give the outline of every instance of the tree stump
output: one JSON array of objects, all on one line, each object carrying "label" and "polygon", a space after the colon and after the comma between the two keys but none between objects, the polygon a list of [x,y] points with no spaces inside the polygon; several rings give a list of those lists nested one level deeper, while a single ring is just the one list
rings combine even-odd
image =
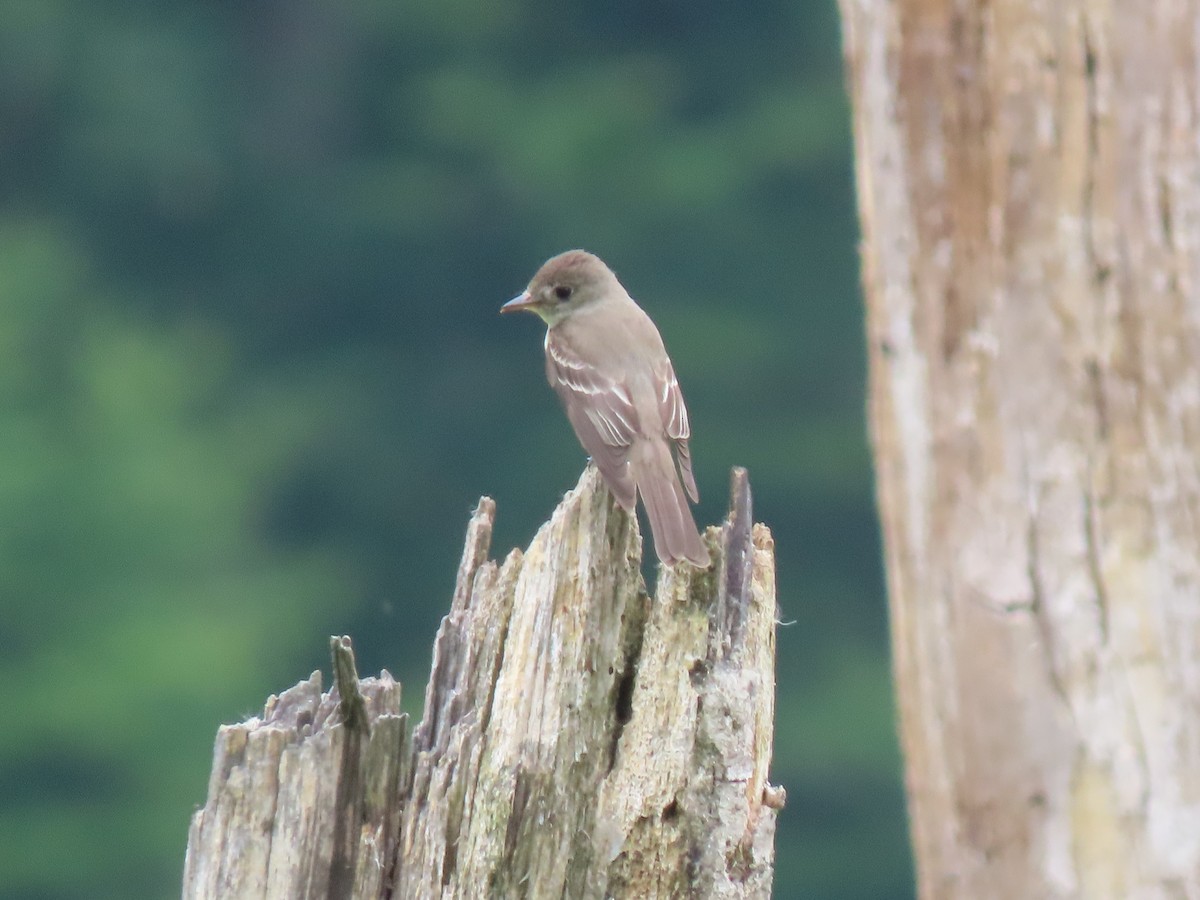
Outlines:
[{"label": "tree stump", "polygon": [[638,523],[615,504],[596,471],[590,466],[523,554],[515,549],[501,564],[487,559],[496,504],[484,497],[471,519],[450,612],[438,630],[423,719],[409,740],[398,684],[386,673],[359,681],[348,637],[331,639],[336,685],[322,695],[320,672],[267,702],[263,716],[219,729],[207,803],[192,819],[184,876],[184,897],[605,898],[768,897],[772,888],[774,822],[784,794],[767,780],[773,734],[775,602],[773,544],[767,527],[752,524],[750,488],[744,470],[733,471],[731,512],[723,526],[707,530],[714,566],[661,568],[654,600],[643,587]]}]

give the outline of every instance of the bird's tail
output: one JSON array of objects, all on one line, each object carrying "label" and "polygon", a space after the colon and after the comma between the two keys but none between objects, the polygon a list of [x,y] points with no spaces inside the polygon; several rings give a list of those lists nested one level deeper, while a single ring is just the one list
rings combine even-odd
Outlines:
[{"label": "bird's tail", "polygon": [[710,557],[697,529],[686,497],[680,483],[667,441],[639,440],[633,446],[630,460],[634,476],[649,519],[656,553],[663,564],[672,565],[682,559],[702,568],[709,565]]}]

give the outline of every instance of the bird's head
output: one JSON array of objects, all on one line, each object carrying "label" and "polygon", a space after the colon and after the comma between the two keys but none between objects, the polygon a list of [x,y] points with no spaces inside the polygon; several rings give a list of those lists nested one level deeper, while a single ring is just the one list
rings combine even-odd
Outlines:
[{"label": "bird's head", "polygon": [[616,277],[601,259],[583,250],[570,250],[552,258],[542,265],[524,292],[511,300],[501,308],[501,312],[529,311],[537,314],[551,327],[578,310],[604,296],[607,289],[617,283]]}]

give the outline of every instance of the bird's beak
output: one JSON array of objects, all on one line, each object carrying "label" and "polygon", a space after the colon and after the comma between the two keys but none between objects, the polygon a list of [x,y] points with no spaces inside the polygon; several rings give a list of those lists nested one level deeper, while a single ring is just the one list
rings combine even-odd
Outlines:
[{"label": "bird's beak", "polygon": [[519,295],[510,300],[501,307],[500,311],[502,314],[507,313],[516,312],[529,309],[535,305],[533,298],[527,290]]}]

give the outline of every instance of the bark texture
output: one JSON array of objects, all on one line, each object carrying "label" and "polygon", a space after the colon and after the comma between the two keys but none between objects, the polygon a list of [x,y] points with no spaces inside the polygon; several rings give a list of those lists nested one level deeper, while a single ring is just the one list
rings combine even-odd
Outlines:
[{"label": "bark texture", "polygon": [[438,633],[423,720],[407,745],[397,686],[387,674],[358,683],[345,638],[334,641],[338,692],[321,696],[319,674],[269,703],[265,717],[220,731],[208,804],[193,819],[185,878],[185,897],[605,898],[764,898],[770,896],[775,818],[784,794],[767,782],[773,731],[775,606],[773,545],[767,528],[753,524],[746,473],[735,469],[730,517],[722,528],[708,530],[715,567],[662,569],[653,602],[642,585],[637,524],[618,507],[591,467],[524,553],[515,550],[500,564],[487,560],[496,506],[485,497],[471,520],[451,608]]},{"label": "bark texture", "polygon": [[1200,5],[1194,0],[840,0],[852,97],[870,349],[870,401],[912,831],[922,897],[1200,897],[1200,67]]}]

